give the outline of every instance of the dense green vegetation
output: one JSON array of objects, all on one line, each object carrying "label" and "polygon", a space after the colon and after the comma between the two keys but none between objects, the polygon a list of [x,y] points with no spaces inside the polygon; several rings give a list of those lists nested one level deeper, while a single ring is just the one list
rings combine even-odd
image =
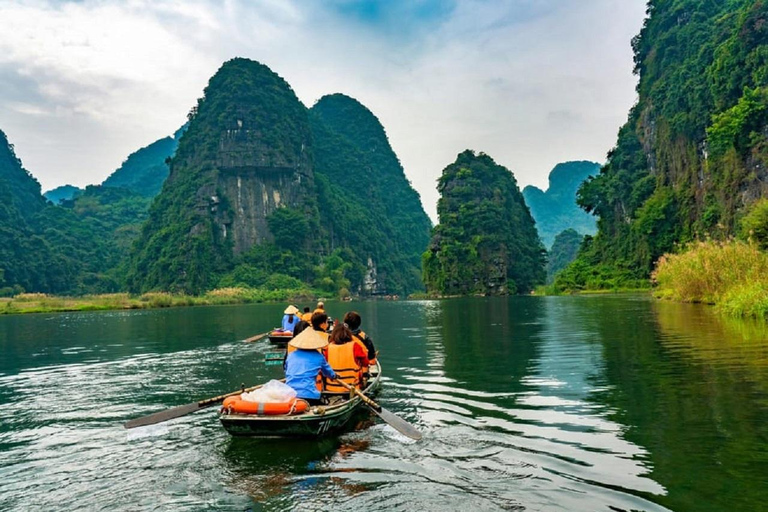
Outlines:
[{"label": "dense green vegetation", "polygon": [[[430,223],[376,117],[357,101],[342,95],[325,96],[310,112],[298,100],[286,82],[262,65],[243,58],[227,62],[211,81],[180,131],[135,152],[100,186],[64,187],[51,191],[53,206],[40,195],[40,186],[23,167],[0,131],[0,295],[11,296],[26,291],[75,295],[112,293],[128,289],[134,292],[159,291],[199,295],[214,288],[239,290],[237,302],[311,294],[406,293],[420,288],[420,255],[428,242]],[[88,308],[103,301],[96,299],[81,306]]]},{"label": "dense green vegetation", "polygon": [[[196,294],[215,287],[220,277],[236,265],[232,239],[227,238],[224,228],[232,219],[231,198],[223,194],[219,181],[220,147],[226,134],[236,130],[247,139],[243,145],[248,157],[255,153],[265,162],[281,161],[303,152],[302,144],[310,139],[306,110],[285,81],[263,65],[244,59],[234,59],[224,64],[211,79],[198,103],[190,113],[188,130],[182,138],[171,163],[170,175],[160,195],[156,198],[133,253],[128,278],[129,289],[133,291],[160,290]],[[260,135],[259,145],[249,144],[247,137],[252,133]]]},{"label": "dense green vegetation", "polygon": [[165,137],[129,155],[119,169],[115,170],[101,185],[105,187],[115,187],[124,188],[146,197],[154,197],[159,193],[169,173],[168,160],[175,152],[178,145],[178,140],[185,130],[186,125],[177,131],[174,137]]},{"label": "dense green vegetation", "polygon": [[[189,126],[171,162],[170,178],[155,202],[132,257],[128,279],[131,291],[165,290],[195,294],[219,286],[289,287],[302,282],[330,294],[369,293],[402,293],[419,288],[419,255],[427,243],[430,223],[390,146],[383,128],[373,114],[353,99],[338,94],[322,98],[310,112],[296,98],[289,85],[265,66],[245,59],[234,59],[224,64],[211,80],[204,95],[190,114]],[[264,195],[238,204],[241,186],[262,189]]]},{"label": "dense green vegetation", "polygon": [[383,293],[405,293],[421,288],[420,255],[428,243],[431,224],[421,205],[419,197],[406,178],[402,166],[388,143],[384,129],[377,118],[359,102],[342,94],[336,94],[322,97],[310,111],[310,120],[315,146],[315,175],[321,219],[332,247],[344,247],[350,257],[344,260],[353,266],[349,270],[352,286],[360,289],[369,259],[375,264],[376,281],[370,284],[370,292]]},{"label": "dense green vegetation", "polygon": [[440,294],[492,294],[527,293],[545,280],[545,251],[538,237],[534,223],[513,175],[509,170],[497,164],[487,155],[467,150],[460,154],[455,162],[444,169],[437,186],[441,196],[438,203],[439,224],[435,227],[429,249],[423,255],[423,278],[428,292]]},{"label": "dense green vegetation", "polygon": [[593,235],[596,231],[596,219],[579,208],[576,202],[577,190],[585,180],[597,174],[600,168],[598,163],[586,161],[573,161],[557,164],[549,174],[549,185],[547,190],[543,191],[536,187],[530,186],[525,187],[522,192],[526,202],[536,223],[540,238],[546,247],[551,248],[557,234],[568,229],[573,229],[583,235]]},{"label": "dense green vegetation", "polygon": [[735,234],[744,208],[768,192],[768,44],[768,6],[764,0],[737,0],[712,2],[650,0],[643,30],[633,41],[639,98],[637,105],[631,110],[627,124],[620,129],[616,146],[610,153],[608,162],[597,177],[589,180],[579,191],[579,205],[599,216],[597,235],[585,243],[578,259],[564,273],[560,286],[610,287],[646,279],[656,260],[679,244],[709,236],[719,239]]},{"label": "dense green vegetation", "polygon": [[62,206],[49,205],[40,193],[40,187],[36,180],[26,172],[2,133],[0,133],[0,233],[0,295],[12,295],[25,290],[52,293],[112,292],[120,289],[120,263],[131,244],[148,209],[149,200],[133,194],[126,190],[89,187],[76,199],[62,202]]},{"label": "dense green vegetation", "polygon": [[584,237],[573,229],[567,229],[557,235],[548,254],[547,269],[547,283],[549,284],[553,282],[556,274],[577,258],[577,256]]},{"label": "dense green vegetation", "polygon": [[694,243],[678,254],[669,254],[662,257],[652,275],[657,286],[656,293],[659,297],[686,302],[696,302],[716,305],[730,315],[738,316],[764,318],[768,317],[768,254],[754,245],[734,240],[722,243],[711,241]]}]

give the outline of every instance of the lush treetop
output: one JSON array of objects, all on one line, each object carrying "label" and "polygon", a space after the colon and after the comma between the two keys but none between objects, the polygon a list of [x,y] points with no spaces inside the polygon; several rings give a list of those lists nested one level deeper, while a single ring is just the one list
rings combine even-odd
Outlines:
[{"label": "lush treetop", "polygon": [[437,185],[441,196],[438,202],[439,224],[434,228],[430,248],[423,254],[423,276],[428,291],[443,294],[461,294],[482,293],[487,294],[526,293],[544,280],[545,252],[536,232],[535,225],[512,172],[497,164],[487,155],[466,150],[458,156],[455,162],[444,169]]}]

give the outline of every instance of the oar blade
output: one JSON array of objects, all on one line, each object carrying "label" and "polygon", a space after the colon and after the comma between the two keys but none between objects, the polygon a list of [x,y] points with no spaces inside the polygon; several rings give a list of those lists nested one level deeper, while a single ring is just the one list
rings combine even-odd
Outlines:
[{"label": "oar blade", "polygon": [[148,415],[128,421],[123,425],[127,429],[150,425],[166,421],[183,416],[196,411],[202,408],[198,402],[194,402],[192,403],[176,407]]},{"label": "oar blade", "polygon": [[414,440],[420,440],[422,436],[421,432],[412,425],[393,413],[383,408],[379,410],[372,407],[370,408],[383,420],[402,434]]},{"label": "oar blade", "polygon": [[244,340],[244,342],[249,343],[255,342],[260,340],[268,335],[270,331],[264,333],[250,337]]}]

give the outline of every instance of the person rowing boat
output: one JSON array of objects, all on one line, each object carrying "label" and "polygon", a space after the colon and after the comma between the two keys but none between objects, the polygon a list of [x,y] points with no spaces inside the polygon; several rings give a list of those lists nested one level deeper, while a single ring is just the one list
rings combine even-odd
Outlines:
[{"label": "person rowing boat", "polygon": [[319,405],[321,401],[321,394],[316,384],[318,374],[322,374],[325,378],[336,379],[337,375],[327,361],[321,350],[328,346],[328,339],[323,337],[320,332],[310,329],[306,329],[289,342],[289,346],[294,349],[286,356],[285,365],[286,384],[297,392],[297,397],[307,401],[311,405]]}]

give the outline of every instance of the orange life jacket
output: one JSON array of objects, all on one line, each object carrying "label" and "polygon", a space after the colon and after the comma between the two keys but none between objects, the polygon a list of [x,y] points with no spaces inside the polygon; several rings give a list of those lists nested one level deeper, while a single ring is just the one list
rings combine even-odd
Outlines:
[{"label": "orange life jacket", "polygon": [[[327,348],[327,359],[339,379],[343,380],[347,385],[359,386],[362,378],[362,369],[358,364],[354,356],[354,349],[355,341],[342,344],[331,343]],[[334,381],[327,379],[325,389],[327,392],[336,393],[344,393],[349,391]]]},{"label": "orange life jacket", "polygon": [[311,322],[312,312],[308,312],[301,315],[301,319],[302,321]]}]

